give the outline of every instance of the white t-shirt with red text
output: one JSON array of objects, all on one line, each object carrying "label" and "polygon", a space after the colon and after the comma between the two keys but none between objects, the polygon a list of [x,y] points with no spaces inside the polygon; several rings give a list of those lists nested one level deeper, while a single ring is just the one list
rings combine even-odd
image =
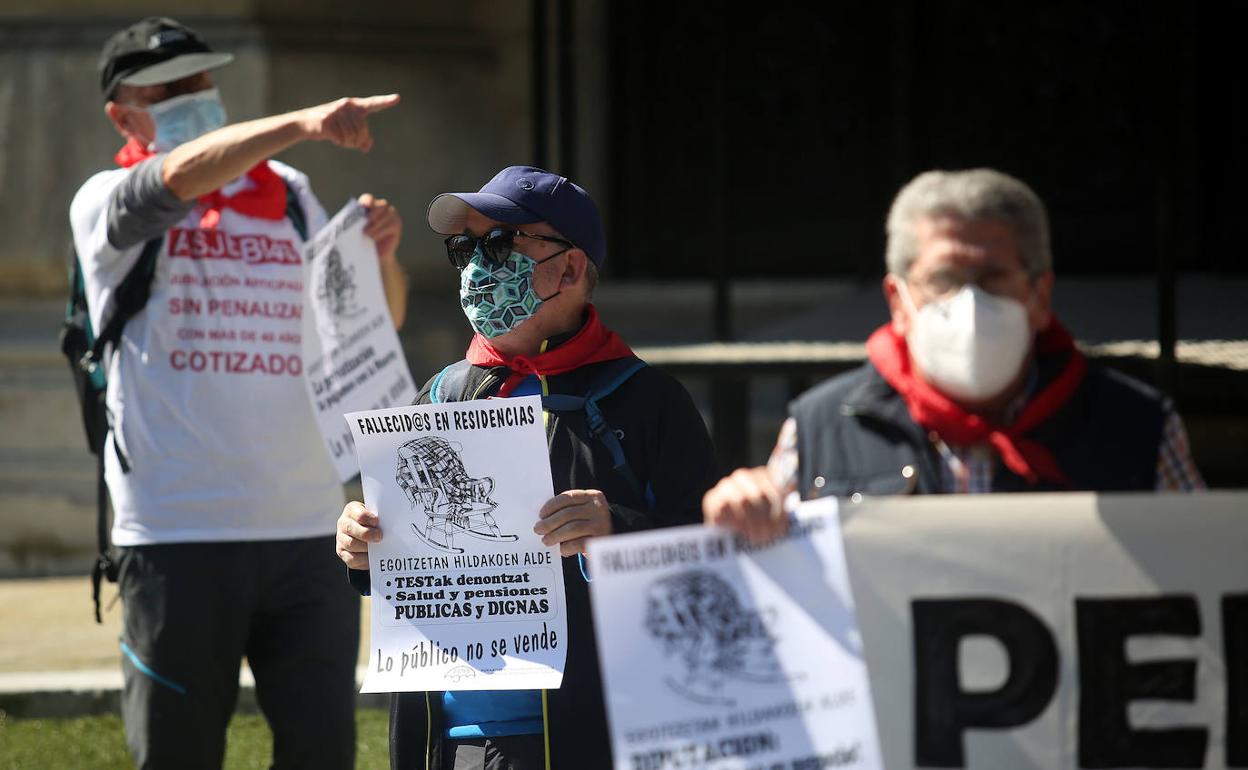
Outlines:
[{"label": "white t-shirt with red text", "polygon": [[[112,539],[116,545],[299,538],[331,534],[343,501],[341,487],[324,448],[302,379],[301,316],[304,309],[300,238],[289,221],[252,218],[225,207],[215,229],[200,229],[202,211],[198,206],[166,234],[158,256],[148,305],[126,324],[108,371],[108,400],[115,427],[105,448],[105,475],[115,511]],[[98,331],[110,313],[113,291],[139,257],[144,244],[117,251],[106,239],[109,196],[130,170],[118,169],[97,173],[77,192],[70,211],[74,242],[82,266],[92,325]],[[305,174],[272,160],[271,167],[298,193],[311,234],[326,223],[326,213],[311,191]],[[125,473],[111,442],[116,441],[131,466]],[[245,176],[222,190],[228,195],[250,182]]]}]

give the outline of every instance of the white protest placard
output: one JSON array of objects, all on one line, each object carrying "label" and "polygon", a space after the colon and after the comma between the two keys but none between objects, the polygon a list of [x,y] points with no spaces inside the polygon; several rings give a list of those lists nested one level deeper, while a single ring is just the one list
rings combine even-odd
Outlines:
[{"label": "white protest placard", "polygon": [[344,427],[340,417],[347,412],[410,404],[417,392],[386,302],[374,241],[363,233],[367,220],[366,211],[356,200],[349,201],[304,247],[305,310],[302,325],[302,338],[304,379],[326,447],[341,481],[350,480],[358,470],[351,435]]},{"label": "white protest placard", "polygon": [[553,494],[540,396],[394,408],[346,415],[358,454],[365,506],[378,515],[384,540],[369,547],[372,607],[370,657],[362,692],[507,689],[556,689],[561,684],[567,645],[566,605],[559,547],[546,547],[533,529],[539,509]]},{"label": "white protest placard", "polygon": [[866,667],[862,657],[834,499],[802,505],[787,536],[763,548],[753,548],[719,529],[691,526],[591,540],[593,610],[605,688],[615,767],[633,770],[671,770],[687,768],[790,770],[838,768],[882,769]]},{"label": "white protest placard", "polygon": [[843,529],[886,765],[893,770],[944,767],[996,770],[1003,768],[1248,768],[1248,492],[1206,492],[1191,494],[1013,494],[876,498],[842,508]]}]

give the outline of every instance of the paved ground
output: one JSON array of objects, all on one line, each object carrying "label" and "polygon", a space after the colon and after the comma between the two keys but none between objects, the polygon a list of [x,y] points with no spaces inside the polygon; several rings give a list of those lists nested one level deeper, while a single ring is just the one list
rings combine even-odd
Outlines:
[{"label": "paved ground", "polygon": [[[121,623],[121,604],[115,601],[117,590],[115,584],[105,584],[102,590],[102,625],[94,621],[89,578],[84,575],[52,578],[12,579],[0,581],[0,617],[5,619],[0,625],[0,682],[6,674],[55,670],[113,670],[117,668],[119,657],[118,642]],[[369,603],[364,600],[361,615],[362,628],[368,628]],[[360,665],[367,662],[367,644],[361,643]]]},{"label": "paved ground", "polygon": [[[121,605],[114,601],[117,587],[106,583],[102,591],[103,604],[102,625],[94,621],[89,577],[83,576],[0,580],[0,671],[0,710],[16,717],[57,716],[99,712],[115,708],[116,694],[121,684],[118,641],[121,623]],[[362,668],[367,662],[367,642],[370,602],[362,601],[361,621],[362,636],[358,664]],[[254,709],[251,674],[245,665],[239,676],[244,689],[240,697],[240,709]],[[376,706],[385,699],[374,696],[363,701]]]},{"label": "paved ground", "polygon": [[[13,579],[0,581],[0,615],[7,620],[0,627],[0,672],[8,673],[67,669],[80,670],[117,668],[119,654],[117,643],[120,631],[120,604],[103,613],[103,625],[94,622],[89,578],[85,576],[33,579]],[[115,587],[109,586],[104,595],[115,596]]]}]

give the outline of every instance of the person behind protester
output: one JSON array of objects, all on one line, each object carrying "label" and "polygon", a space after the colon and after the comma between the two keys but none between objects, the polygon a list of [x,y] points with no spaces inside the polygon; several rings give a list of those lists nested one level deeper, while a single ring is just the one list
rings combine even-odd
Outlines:
[{"label": "person behind protester", "polygon": [[[301,373],[299,336],[303,297],[298,218],[313,232],[328,220],[305,175],[270,157],[298,143],[321,140],[365,152],[373,146],[367,115],[397,103],[398,96],[352,98],[229,126],[209,71],[229,62],[232,56],[212,51],[194,31],[168,18],[148,17],[113,35],[104,45],[100,65],[105,114],[126,142],[115,158],[120,168],[95,174],[78,191],[69,210],[75,244],[83,270],[92,324],[98,329],[109,315],[114,291],[151,239],[163,238],[146,307],[127,323],[108,370],[112,432],[104,451],[106,480],[116,514],[111,537],[119,549],[119,591],[124,604],[122,709],[128,745],[139,767],[221,767],[243,654],[255,675],[258,700],[272,729],[274,767],[348,768],[354,765],[355,664],[358,652],[358,595],[344,587],[329,545],[342,493],[314,421]],[[364,195],[368,233],[376,243],[389,308],[397,326],[405,315],[405,277],[394,255],[403,231],[400,216],[387,201]]]},{"label": "person behind protester", "polygon": [[[606,425],[622,445],[627,467],[616,471],[610,452],[591,432],[583,411],[545,411],[554,496],[533,514],[535,530],[547,545],[559,545],[564,559],[569,639],[563,685],[558,691],[398,693],[391,700],[391,759],[393,768],[610,768],[611,756],[586,579],[578,563],[591,537],[700,521],[700,500],[715,478],[713,450],[702,419],[684,388],[668,375],[645,366],[599,402]],[[451,263],[460,273],[460,302],[474,332],[465,364],[450,366],[423,386],[416,402],[446,401],[539,394],[585,395],[620,361],[634,358],[628,346],[604,325],[590,300],[606,255],[604,232],[595,203],[583,189],[562,176],[532,167],[505,167],[477,193],[439,194],[427,209],[430,228],[444,236]],[[338,523],[338,551],[354,583],[367,593],[367,545],[380,541],[385,523],[357,502],[348,503]]]},{"label": "person behind protester", "polygon": [[1170,401],[1149,387],[1118,372],[1088,364],[1050,308],[1054,282],[1046,207],[1025,183],[992,169],[922,173],[901,189],[888,212],[885,293],[892,319],[867,340],[867,363],[855,370],[832,378],[794,400],[767,466],[740,469],[720,481],[704,498],[705,521],[737,529],[761,541],[775,536],[786,527],[784,499],[792,492],[801,497],[1062,490],[1193,490],[1205,486],[1189,452],[1185,428]]}]

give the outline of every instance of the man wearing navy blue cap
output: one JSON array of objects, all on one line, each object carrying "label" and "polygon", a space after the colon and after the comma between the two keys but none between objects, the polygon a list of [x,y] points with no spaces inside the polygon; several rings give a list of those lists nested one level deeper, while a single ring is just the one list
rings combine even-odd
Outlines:
[{"label": "man wearing navy blue cap", "polygon": [[[570,638],[563,685],[560,690],[395,694],[391,709],[391,759],[393,768],[610,768],[611,758],[583,560],[590,537],[701,521],[700,498],[716,477],[713,449],[700,416],[684,388],[671,377],[645,366],[616,334],[604,326],[590,299],[606,254],[605,234],[595,203],[585,190],[560,175],[532,167],[515,166],[504,169],[477,192],[439,194],[426,213],[431,228],[444,236],[449,261],[460,274],[460,303],[475,333],[465,359],[439,372],[420,390],[418,404],[538,394],[543,395],[555,496],[534,513],[534,529],[548,545],[559,544],[564,558]],[[376,515],[355,501],[347,505],[338,523],[338,552],[357,587],[367,591],[367,544],[382,539]],[[595,396],[603,420],[589,419],[577,397]]]}]

